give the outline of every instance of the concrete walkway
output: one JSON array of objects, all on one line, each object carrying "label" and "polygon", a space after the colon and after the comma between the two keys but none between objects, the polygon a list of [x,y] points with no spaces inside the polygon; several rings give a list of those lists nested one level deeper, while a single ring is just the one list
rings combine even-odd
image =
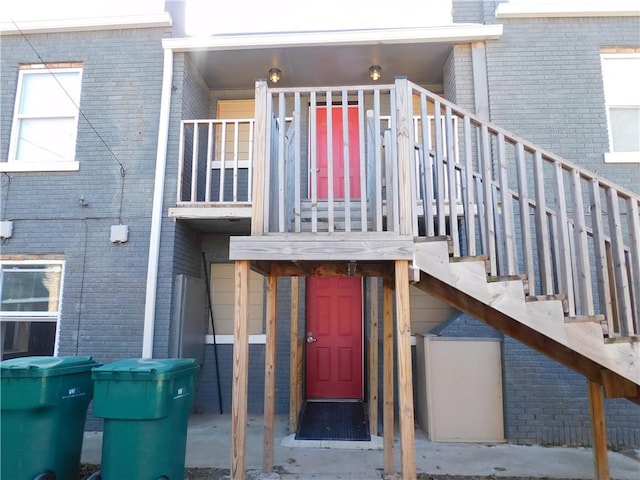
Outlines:
[{"label": "concrete walkway", "polygon": [[[432,443],[416,428],[416,460],[418,473],[438,475],[551,478],[572,479],[594,479],[593,459],[591,449],[508,445],[504,444],[476,444]],[[381,479],[383,456],[381,439],[375,439],[363,449],[345,448],[358,446],[358,442],[305,442],[295,441],[288,431],[288,418],[280,415],[276,420],[276,430],[275,465],[279,467],[280,475],[265,478],[300,479]],[[205,467],[230,468],[230,443],[231,415],[195,415],[190,418],[187,444],[186,467]],[[621,480],[640,480],[640,451],[624,453],[609,452],[611,478]],[[250,415],[248,425],[246,465],[248,470],[259,470],[262,466],[262,451],[263,417]],[[83,463],[100,464],[102,437],[100,432],[87,432],[85,436],[82,458]],[[397,439],[394,450],[396,470],[400,465],[400,447]]]}]

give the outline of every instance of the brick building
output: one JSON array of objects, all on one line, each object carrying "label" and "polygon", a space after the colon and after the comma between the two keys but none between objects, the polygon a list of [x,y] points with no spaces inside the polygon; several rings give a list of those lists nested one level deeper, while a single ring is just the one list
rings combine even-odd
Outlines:
[{"label": "brick building", "polygon": [[[486,152],[498,152],[500,137],[515,148],[526,139],[525,156],[552,158],[545,182],[549,208],[563,204],[552,186],[553,164],[576,165],[622,193],[620,204],[627,219],[621,231],[626,270],[611,291],[631,291],[614,310],[629,315],[604,333],[635,355],[638,335],[637,206],[640,181],[637,92],[632,89],[640,68],[639,13],[618,4],[602,9],[589,6],[541,9],[525,2],[453,1],[450,18],[425,19],[412,26],[328,31],[231,33],[189,38],[183,31],[184,5],[179,1],[167,1],[167,12],[89,20],[2,24],[0,143],[2,246],[2,358],[23,355],[92,355],[101,363],[123,358],[195,356],[202,361],[195,407],[202,412],[231,411],[237,314],[233,263],[249,253],[233,243],[255,233],[256,183],[260,94],[269,99],[266,149],[282,153],[298,142],[301,155],[266,157],[265,205],[267,233],[283,233],[328,236],[369,233],[364,218],[376,224],[375,211],[350,222],[319,211],[304,218],[304,199],[342,199],[334,207],[346,211],[345,197],[360,209],[368,196],[372,211],[380,196],[380,234],[405,221],[399,210],[392,214],[392,180],[403,176],[393,168],[379,191],[362,177],[363,190],[347,181],[343,191],[334,190],[345,176],[325,175],[326,192],[312,172],[314,129],[329,123],[318,143],[354,145],[368,151],[394,152],[383,135],[400,131],[395,94],[404,78],[416,85],[411,101],[414,140],[437,163],[442,156],[442,179],[447,176],[447,157],[463,158],[482,145],[482,124],[492,136]],[[413,349],[412,400],[421,419],[421,390],[432,388],[420,377],[423,336],[498,341],[500,379],[497,441],[526,444],[591,445],[586,370],[510,335],[509,328],[485,325],[459,302],[420,288],[420,279],[409,291]],[[301,273],[277,275],[275,346],[269,347],[269,303],[264,276],[253,271],[249,282],[247,411],[263,413],[265,392],[273,388],[275,413],[292,413],[310,393],[306,352],[290,339],[292,324],[309,342],[308,323],[317,294]],[[359,282],[357,321],[360,339],[357,400],[372,404],[383,400],[383,362],[371,363],[371,352],[383,349],[383,269]],[[606,400],[607,441],[614,448],[637,448],[640,443],[638,406],[625,398]],[[479,219],[471,231],[462,213],[456,226],[435,211],[432,236],[449,235],[469,257],[490,233]],[[567,316],[604,321],[611,298],[598,292],[597,265],[592,265],[594,303],[582,314],[578,293]],[[512,175],[507,185],[516,192],[516,153],[492,160],[495,193],[476,202],[486,207],[498,192],[501,167]],[[552,229],[561,214],[550,213],[552,261],[562,262],[563,241],[572,252],[575,244]],[[546,295],[545,276],[526,271],[526,254],[519,253],[517,274],[529,274],[530,289]],[[568,278],[554,262],[549,281],[557,288],[581,271],[574,259]],[[496,249],[496,274],[510,273],[508,245]],[[265,388],[265,358],[273,350],[276,359],[274,384]],[[458,180],[459,202],[470,202],[460,163],[450,173]],[[430,236],[426,210],[414,220],[416,236]],[[310,113],[329,106],[339,113],[315,124]],[[623,396],[638,401],[637,383],[621,381]],[[354,138],[346,126],[352,108],[362,123]],[[520,243],[526,235],[516,206],[513,236]],[[361,160],[367,171],[385,158],[376,152]],[[535,244],[535,270],[545,261],[543,244]],[[348,256],[344,273],[354,275],[360,265]],[[289,246],[280,244],[265,261],[276,261]],[[326,249],[318,257],[301,257],[301,262],[334,258]],[[210,324],[206,292],[209,281],[214,328]],[[372,81],[370,67],[381,66],[383,79]],[[303,167],[289,178],[286,168],[297,161]],[[299,387],[291,359],[300,356]],[[504,218],[502,201],[494,205],[495,219]],[[426,209],[420,183],[411,189]],[[447,110],[428,91],[456,105]],[[465,118],[479,130],[465,137]],[[425,186],[437,199],[437,179]],[[277,83],[255,80],[273,75],[282,76]],[[345,137],[327,135],[332,123]],[[263,273],[272,271],[259,261],[252,266]],[[571,201],[562,215],[574,218]],[[510,229],[504,222],[495,235]]]}]

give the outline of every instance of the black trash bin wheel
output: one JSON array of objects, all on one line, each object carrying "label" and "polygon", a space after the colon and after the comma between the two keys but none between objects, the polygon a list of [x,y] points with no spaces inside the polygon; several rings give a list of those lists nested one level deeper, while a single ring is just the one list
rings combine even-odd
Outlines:
[{"label": "black trash bin wheel", "polygon": [[33,480],[56,480],[56,476],[53,472],[49,471],[46,471],[36,476]]}]

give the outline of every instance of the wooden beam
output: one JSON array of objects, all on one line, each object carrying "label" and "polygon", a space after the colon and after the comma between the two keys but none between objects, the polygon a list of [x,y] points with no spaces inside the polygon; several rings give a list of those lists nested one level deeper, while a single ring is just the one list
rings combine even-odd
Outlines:
[{"label": "wooden beam", "polygon": [[250,262],[245,260],[236,261],[235,270],[235,299],[234,322],[233,371],[232,398],[231,473],[231,479],[244,479],[246,468],[246,440],[247,418],[248,374],[248,312],[249,290],[249,278]]},{"label": "wooden beam", "polygon": [[229,259],[234,260],[245,259],[259,261],[263,260],[280,261],[326,261],[330,262],[349,261],[393,261],[397,259],[412,260],[414,251],[413,242],[413,237],[388,234],[359,234],[355,232],[347,234],[307,234],[303,233],[291,234],[272,234],[268,235],[256,234],[249,236],[231,236],[229,246]]},{"label": "wooden beam", "polygon": [[379,282],[377,277],[373,277],[369,279],[368,291],[369,293],[369,327],[368,331],[369,381],[369,395],[368,399],[369,415],[369,427],[371,435],[378,435],[378,356],[378,349],[379,337],[378,333],[379,319],[379,307],[378,303],[379,297]]},{"label": "wooden beam", "polygon": [[416,478],[415,439],[414,409],[413,402],[412,369],[411,342],[410,305],[408,274],[408,262],[404,260],[396,260],[395,265],[396,305],[396,331],[399,402],[399,418],[401,442],[401,469],[403,478],[411,479]]},{"label": "wooden beam", "polygon": [[603,391],[606,398],[633,398],[640,395],[640,387],[631,381],[619,376],[608,370],[602,370],[601,375]]},{"label": "wooden beam", "polygon": [[394,365],[393,356],[394,350],[393,339],[393,281],[387,277],[383,281],[383,427],[384,431],[383,435],[384,447],[384,475],[395,475],[394,458],[394,433],[395,429],[394,422]]},{"label": "wooden beam", "polygon": [[265,261],[251,261],[251,269],[256,272],[266,277],[270,276],[272,271],[272,266],[271,262]]},{"label": "wooden beam", "polygon": [[275,401],[276,367],[276,317],[277,295],[277,277],[274,275],[268,275],[267,282],[266,328],[265,363],[264,419],[263,471],[269,474],[273,469],[274,443]]},{"label": "wooden beam", "polygon": [[592,440],[592,444],[595,472],[595,478],[598,480],[610,480],[608,461],[604,405],[603,393],[600,385],[592,381],[588,380],[588,390],[591,419]]},{"label": "wooden beam", "polygon": [[300,261],[291,262],[283,261],[270,262],[266,261],[252,261],[252,267],[262,273],[273,274],[280,276],[347,276],[370,277],[391,277],[393,268],[391,262],[349,262],[345,261],[328,263],[324,262]]},{"label": "wooden beam", "polygon": [[302,372],[301,351],[299,348],[299,331],[298,327],[299,319],[299,277],[295,276],[291,278],[291,303],[290,314],[291,312],[290,329],[290,405],[289,410],[290,432],[296,432],[298,425],[298,417],[300,410],[302,395]]},{"label": "wooden beam", "polygon": [[267,84],[265,80],[257,80],[255,83],[255,116],[254,135],[252,193],[252,206],[251,229],[252,235],[262,235],[264,232],[264,216],[265,208],[268,208],[268,202],[265,202],[265,170],[267,159],[267,137],[266,133],[267,129]]}]

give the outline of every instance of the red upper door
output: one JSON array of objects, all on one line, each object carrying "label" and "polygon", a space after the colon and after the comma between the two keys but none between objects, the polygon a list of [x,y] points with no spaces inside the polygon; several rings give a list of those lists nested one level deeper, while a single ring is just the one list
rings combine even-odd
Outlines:
[{"label": "red upper door", "polygon": [[306,364],[306,398],[330,398],[363,399],[362,301],[362,279],[357,277],[309,277],[307,281]]},{"label": "red upper door", "polygon": [[[339,199],[345,198],[345,139],[343,129],[343,110],[341,106],[331,107],[332,131],[332,144],[333,188],[333,199]],[[349,198],[360,198],[360,159],[359,136],[358,107],[349,105],[347,119],[348,123],[347,128],[349,179]],[[316,111],[317,133],[318,198],[324,199],[328,198],[329,186],[329,160],[327,140],[328,125],[327,112],[327,107],[318,107]]]}]

